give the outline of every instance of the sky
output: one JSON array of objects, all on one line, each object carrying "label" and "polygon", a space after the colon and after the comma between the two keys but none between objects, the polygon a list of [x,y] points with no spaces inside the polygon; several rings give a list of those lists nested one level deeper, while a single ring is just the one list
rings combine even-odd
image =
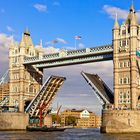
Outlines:
[{"label": "sky", "polygon": [[[128,14],[129,9],[132,2],[131,0],[97,0],[99,1],[91,0],[0,0],[0,78],[8,68],[8,49],[10,44],[13,39],[17,42],[20,42],[22,34],[27,27],[29,29],[34,45],[37,46],[40,42],[42,40],[45,53],[50,53],[57,52],[61,49],[64,48],[68,50],[72,50],[75,49],[75,36],[81,36],[81,39],[76,41],[76,49],[80,49],[84,48],[100,46],[110,44],[112,43],[112,29],[114,22],[115,15],[117,12],[119,23],[120,24],[125,20]],[[44,70],[44,79],[53,74],[54,75],[65,76],[67,79],[60,91],[58,93],[53,103],[53,107],[56,108],[57,104],[62,105],[63,110],[67,108],[88,109],[94,111],[99,114],[101,111],[101,105],[99,101],[92,90],[81,75],[81,71],[92,73],[97,73],[107,84],[113,90],[113,61],[108,61],[106,62],[102,62],[63,67],[47,69]],[[138,19],[140,19],[140,9],[139,0],[134,0],[134,3]],[[52,41],[57,39],[57,43],[53,44]]]}]

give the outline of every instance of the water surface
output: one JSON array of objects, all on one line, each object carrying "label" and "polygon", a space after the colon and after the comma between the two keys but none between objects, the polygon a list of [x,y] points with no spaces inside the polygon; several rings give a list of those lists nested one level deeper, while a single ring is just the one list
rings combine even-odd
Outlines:
[{"label": "water surface", "polygon": [[99,129],[68,129],[63,132],[35,132],[17,131],[0,131],[0,140],[140,140],[140,134],[101,134]]}]

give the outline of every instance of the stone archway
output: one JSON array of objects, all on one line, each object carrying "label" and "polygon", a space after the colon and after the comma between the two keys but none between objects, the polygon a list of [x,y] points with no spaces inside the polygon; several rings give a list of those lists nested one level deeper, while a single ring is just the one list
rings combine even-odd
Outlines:
[{"label": "stone archway", "polygon": [[27,100],[26,102],[25,100],[24,111],[25,111],[29,104],[30,104],[31,100]]},{"label": "stone archway", "polygon": [[137,108],[140,109],[140,94],[137,99]]}]

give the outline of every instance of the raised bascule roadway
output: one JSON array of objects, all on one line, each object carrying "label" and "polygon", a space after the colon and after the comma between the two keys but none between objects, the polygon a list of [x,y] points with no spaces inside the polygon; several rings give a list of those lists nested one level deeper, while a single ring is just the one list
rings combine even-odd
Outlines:
[{"label": "raised bascule roadway", "polygon": [[[140,65],[140,25],[138,22],[134,7],[135,6],[131,5],[128,15],[125,21],[120,26],[116,16],[115,20],[114,25],[112,32],[113,34],[112,45],[104,45],[100,47],[88,48],[79,50],[69,51],[62,49],[58,53],[50,54],[44,54],[41,42],[39,48],[35,48],[32,41],[30,34],[28,30],[25,31],[19,44],[12,43],[9,49],[9,105],[13,107],[14,102],[18,103],[19,112],[11,117],[12,113],[10,112],[9,118],[8,115],[1,113],[0,118],[1,123],[0,130],[9,129],[26,129],[26,127],[29,123],[29,116],[27,115],[33,116],[38,115],[40,110],[45,111],[39,114],[43,115],[49,110],[47,104],[43,102],[51,102],[55,94],[54,92],[49,92],[50,86],[45,84],[48,82],[46,81],[43,86],[43,69],[48,68],[79,64],[86,63],[91,63],[95,62],[113,60],[113,71],[114,91],[114,95],[108,87],[98,75],[94,74],[82,73],[86,81],[90,84],[93,89],[103,102],[102,117],[102,121],[101,132],[110,133],[121,133],[140,132]],[[27,102],[31,102],[27,109],[25,114],[24,109],[25,105]],[[54,83],[54,86],[61,86],[58,84]],[[17,124],[13,123],[13,118],[16,123]],[[65,82],[63,78],[62,83]]]}]

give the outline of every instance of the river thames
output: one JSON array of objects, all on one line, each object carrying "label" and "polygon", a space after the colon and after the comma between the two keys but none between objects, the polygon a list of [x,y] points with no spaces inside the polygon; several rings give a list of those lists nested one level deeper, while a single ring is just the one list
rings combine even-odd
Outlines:
[{"label": "river thames", "polygon": [[63,132],[34,132],[18,131],[1,131],[0,134],[0,140],[140,140],[140,134],[101,134],[99,129],[68,129]]}]

